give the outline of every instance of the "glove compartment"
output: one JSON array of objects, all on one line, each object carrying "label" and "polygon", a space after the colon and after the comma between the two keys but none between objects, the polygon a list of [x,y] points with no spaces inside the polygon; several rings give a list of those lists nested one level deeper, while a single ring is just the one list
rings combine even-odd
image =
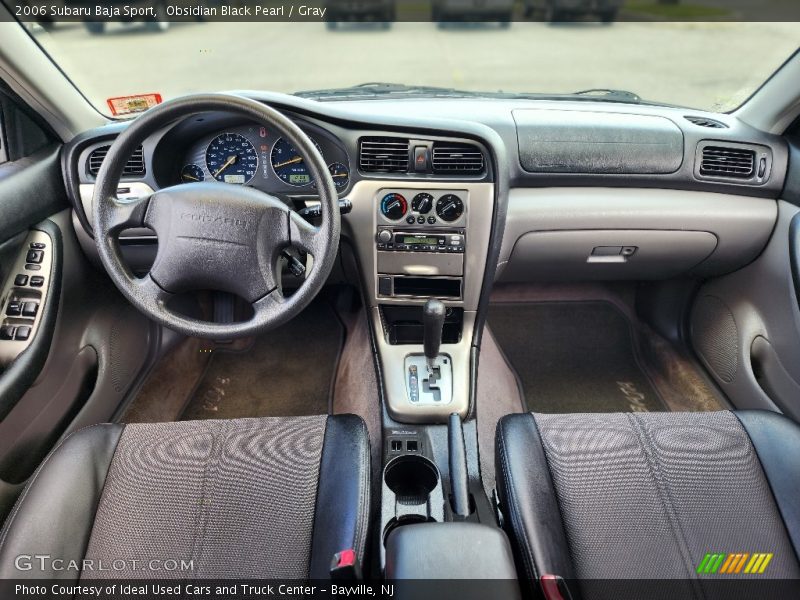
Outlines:
[{"label": "glove compartment", "polygon": [[777,202],[768,199],[704,192],[676,190],[631,188],[515,188],[510,191],[505,229],[496,277],[498,281],[519,282],[609,280],[658,280],[683,276],[708,277],[729,273],[752,262],[766,248],[777,219]]},{"label": "glove compartment", "polygon": [[567,279],[594,280],[642,280],[671,278],[687,272],[711,255],[718,242],[713,234],[704,231],[618,230],[600,230],[574,231],[529,232],[521,236],[516,242],[502,279],[508,281],[524,281],[531,278],[544,281],[555,281]]}]

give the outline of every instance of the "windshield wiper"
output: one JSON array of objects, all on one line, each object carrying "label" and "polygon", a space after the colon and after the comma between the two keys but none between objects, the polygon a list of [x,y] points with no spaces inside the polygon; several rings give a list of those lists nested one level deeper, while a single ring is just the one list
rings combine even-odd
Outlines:
[{"label": "windshield wiper", "polygon": [[296,92],[296,96],[318,100],[367,99],[395,99],[399,97],[418,98],[481,98],[591,101],[614,102],[636,104],[654,104],[644,100],[636,93],[624,90],[594,88],[568,93],[539,93],[492,91],[470,91],[444,87],[377,82],[370,82],[348,87],[313,90]]},{"label": "windshield wiper", "polygon": [[592,88],[575,92],[568,95],[577,96],[586,96],[601,100],[637,103],[642,102],[642,98],[635,93],[625,90],[598,88]]},{"label": "windshield wiper", "polygon": [[319,99],[365,98],[390,96],[395,97],[399,96],[418,97],[473,97],[483,95],[478,93],[455,89],[434,86],[410,85],[381,82],[368,82],[348,87],[324,89],[297,92],[293,95],[300,97]]}]

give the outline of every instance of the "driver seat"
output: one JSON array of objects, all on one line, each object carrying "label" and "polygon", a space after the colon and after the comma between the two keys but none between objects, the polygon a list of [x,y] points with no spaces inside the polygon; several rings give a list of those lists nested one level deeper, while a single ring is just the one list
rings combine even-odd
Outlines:
[{"label": "driver seat", "polygon": [[[103,424],[83,429],[65,439],[42,463],[21,495],[0,534],[0,579],[46,578],[73,579],[107,578],[328,579],[334,554],[353,549],[357,564],[363,564],[368,523],[370,459],[368,434],[362,418],[352,415],[318,416],[196,421],[149,424]],[[41,554],[51,557],[44,562],[33,558]]]}]

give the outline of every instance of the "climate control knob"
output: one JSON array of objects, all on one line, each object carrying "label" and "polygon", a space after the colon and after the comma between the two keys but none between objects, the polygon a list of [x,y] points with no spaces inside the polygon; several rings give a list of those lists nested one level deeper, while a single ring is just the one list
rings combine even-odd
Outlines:
[{"label": "climate control knob", "polygon": [[444,221],[451,222],[455,221],[461,217],[464,211],[464,203],[456,194],[447,194],[442,196],[437,200],[435,208],[437,216]]},{"label": "climate control knob", "polygon": [[387,218],[391,220],[399,220],[405,215],[408,209],[408,202],[400,193],[389,193],[384,196],[381,201],[380,206],[381,213]]},{"label": "climate control knob", "polygon": [[421,214],[427,214],[433,207],[433,195],[424,192],[416,195],[412,200],[411,206],[413,210]]}]

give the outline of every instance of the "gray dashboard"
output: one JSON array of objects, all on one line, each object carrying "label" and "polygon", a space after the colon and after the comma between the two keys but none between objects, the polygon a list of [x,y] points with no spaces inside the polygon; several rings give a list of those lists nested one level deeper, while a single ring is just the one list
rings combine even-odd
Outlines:
[{"label": "gray dashboard", "polygon": [[[729,115],[675,108],[602,102],[534,101],[495,99],[419,99],[319,102],[287,95],[250,92],[249,95],[290,113],[331,153],[331,159],[348,160],[357,180],[357,139],[363,135],[407,135],[413,137],[447,136],[474,139],[507,156],[507,169],[504,173],[511,187],[541,187],[555,185],[589,185],[597,187],[655,187],[711,191],[777,198],[783,186],[788,160],[787,145],[781,137],[755,130]],[[581,152],[586,155],[586,146],[607,141],[595,134],[601,129],[620,145],[631,145],[630,135],[657,135],[659,127],[670,138],[652,138],[668,146],[669,156],[660,161],[672,166],[667,169],[635,169],[634,161],[642,159],[632,152],[627,156],[632,168],[598,168],[598,163],[585,156],[566,169],[558,166],[530,168],[532,158],[563,144],[565,135],[582,135],[587,142]],[[699,177],[695,170],[698,145],[706,141],[761,146],[770,152],[769,176],[757,182],[727,178]],[[188,144],[203,144],[212,132],[226,130],[225,116],[217,115],[181,124],[172,131],[166,131],[145,143],[146,160],[158,160],[159,147],[172,149],[178,144],[183,157],[188,158]],[[115,123],[85,133],[75,138],[68,146],[64,166],[72,192],[76,183],[90,183],[92,178],[79,162],[86,159],[85,149],[109,143],[125,124]],[[170,183],[168,175],[155,166],[156,185]],[[553,137],[554,128],[561,131],[558,137]],[[252,131],[254,143],[261,141]],[[632,149],[641,150],[644,146],[633,145]],[[289,186],[284,191],[298,193]]]},{"label": "gray dashboard", "polygon": [[[781,195],[788,166],[788,146],[783,138],[748,127],[733,116],[672,107],[588,101],[545,101],[500,99],[452,98],[352,101],[315,101],[281,94],[245,92],[287,113],[318,142],[327,162],[348,165],[348,184],[340,190],[343,197],[360,181],[374,180],[405,183],[492,182],[495,186],[495,203],[489,260],[515,281],[538,261],[543,246],[556,254],[555,269],[543,265],[530,271],[531,277],[547,277],[547,272],[558,272],[560,278],[633,279],[644,273],[655,279],[694,273],[705,276],[727,272],[751,261],[766,244],[777,214],[775,200]],[[147,174],[136,179],[155,189],[177,183],[182,164],[201,162],[209,141],[221,132],[233,131],[250,138],[259,150],[259,170],[249,185],[290,198],[314,199],[313,185],[285,185],[266,164],[276,141],[274,133],[260,131],[256,125],[231,121],[226,115],[197,115],[159,133],[142,145]],[[359,164],[359,140],[365,136],[402,137],[414,144],[446,140],[474,143],[485,156],[486,170],[478,175],[439,175],[429,172],[364,173]],[[86,163],[92,150],[110,142],[126,124],[116,123],[81,134],[68,145],[63,156],[65,177],[81,226],[91,235],[87,216],[79,197],[94,183]],[[595,246],[628,246],[639,238],[644,248],[634,260],[600,261],[597,269],[586,270]],[[684,239],[697,240],[697,251],[671,263],[669,248]],[[748,155],[752,155],[752,171],[744,177],[736,171]],[[697,232],[693,239],[685,235],[647,235],[647,231]],[[589,257],[574,253],[574,239],[591,252]],[[527,234],[545,231],[571,234],[532,237]],[[621,233],[632,227],[641,233],[639,237]],[[716,171],[703,171],[707,157]],[[634,220],[629,218],[639,205],[643,210]],[[596,237],[575,231],[600,231]]]}]

